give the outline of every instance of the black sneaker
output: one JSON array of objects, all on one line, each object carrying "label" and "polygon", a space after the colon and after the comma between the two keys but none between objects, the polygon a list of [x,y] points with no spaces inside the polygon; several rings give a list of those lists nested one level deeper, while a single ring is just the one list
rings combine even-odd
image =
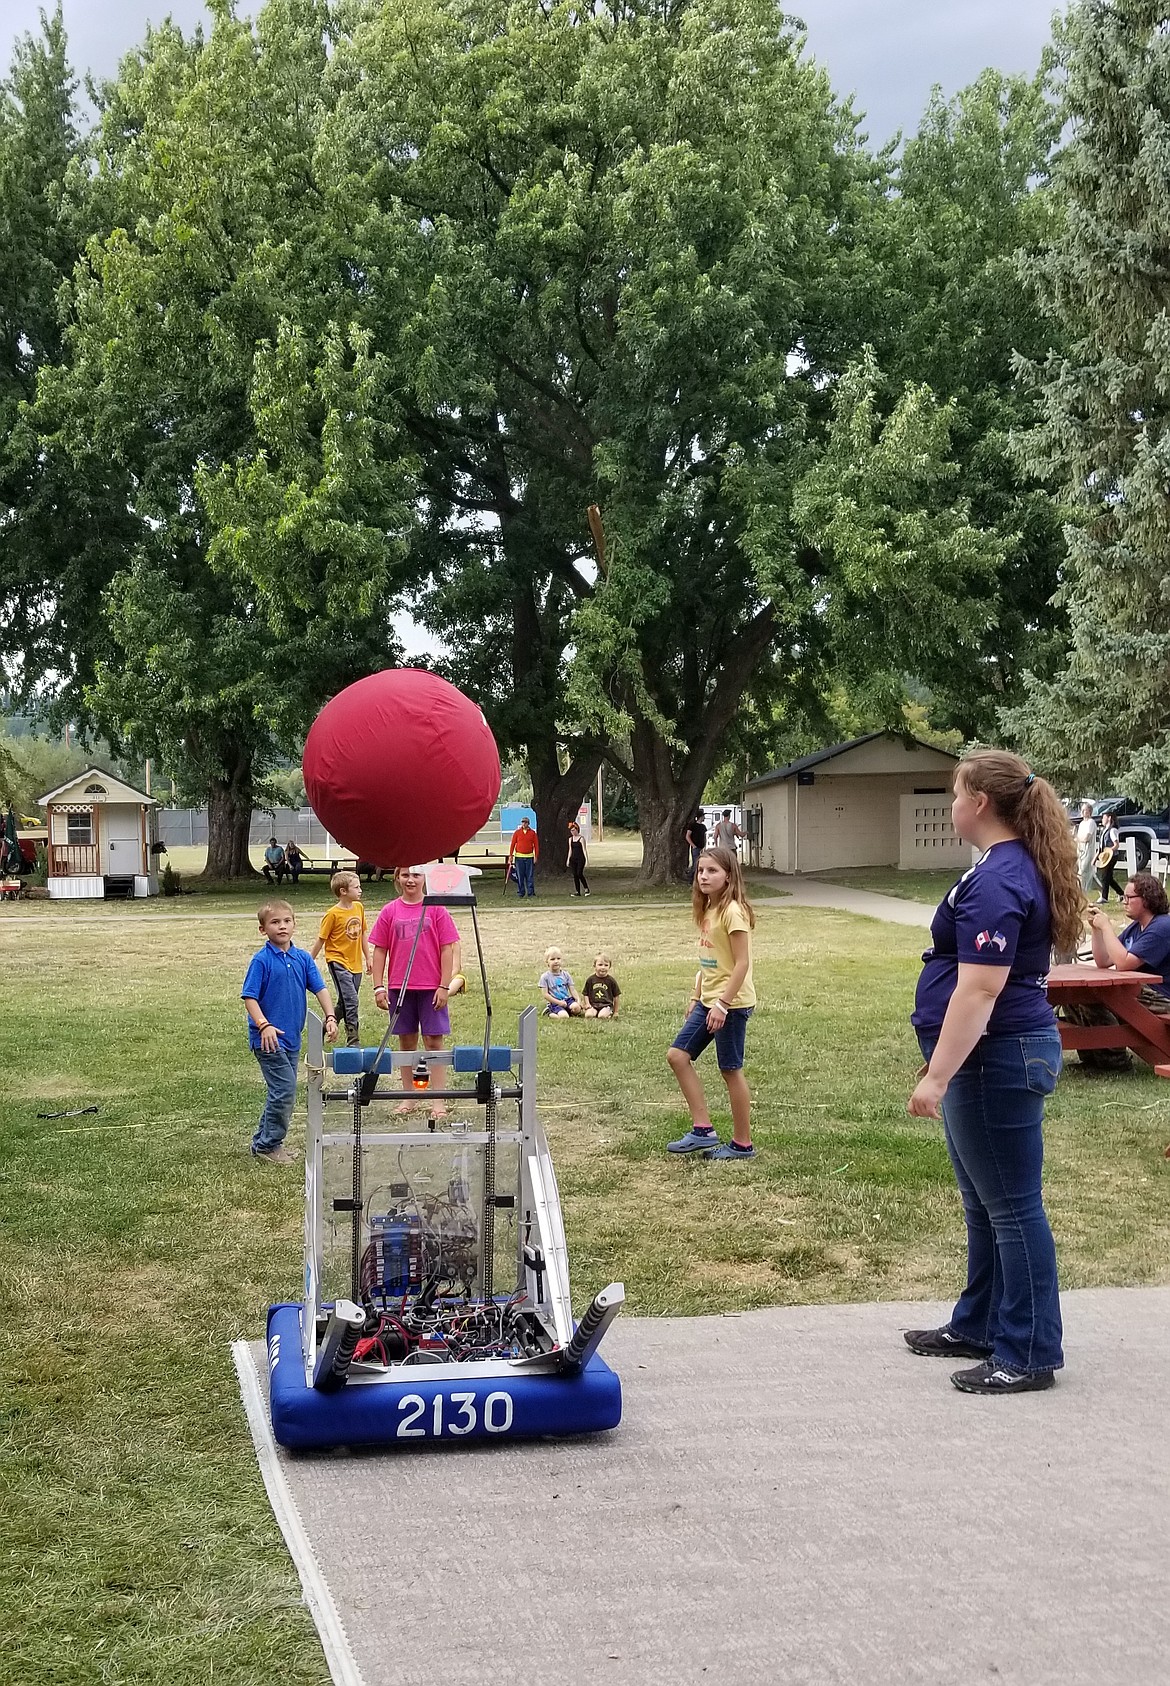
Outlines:
[{"label": "black sneaker", "polygon": [[1055,1378],[1052,1371],[1022,1373],[1007,1369],[991,1357],[972,1369],[953,1373],[951,1379],[956,1388],[969,1394],[1003,1394],[1045,1390],[1053,1386]]},{"label": "black sneaker", "polygon": [[920,1356],[967,1357],[978,1359],[989,1357],[992,1349],[988,1346],[970,1342],[952,1334],[947,1327],[935,1329],[904,1331],[904,1340],[911,1351]]}]

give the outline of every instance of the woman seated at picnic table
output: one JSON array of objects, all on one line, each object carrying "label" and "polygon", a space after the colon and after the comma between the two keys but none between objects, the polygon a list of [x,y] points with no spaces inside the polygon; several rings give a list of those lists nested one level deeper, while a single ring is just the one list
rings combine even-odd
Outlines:
[{"label": "woman seated at picnic table", "polygon": [[291,840],[285,845],[284,854],[285,863],[294,885],[298,882],[300,874],[304,866],[304,857],[295,841]]},{"label": "woman seated at picnic table", "polygon": [[1092,929],[1093,958],[1097,966],[1122,971],[1146,971],[1162,976],[1161,984],[1142,986],[1138,998],[1142,1005],[1161,1016],[1170,1017],[1170,901],[1163,886],[1150,873],[1137,873],[1125,883],[1122,900],[1131,922],[1116,934],[1108,917],[1100,908],[1091,905],[1088,916]]}]

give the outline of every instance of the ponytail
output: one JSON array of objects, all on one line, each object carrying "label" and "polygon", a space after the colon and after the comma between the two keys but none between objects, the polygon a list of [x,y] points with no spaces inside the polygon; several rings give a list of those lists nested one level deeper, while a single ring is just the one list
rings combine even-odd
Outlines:
[{"label": "ponytail", "polygon": [[1053,945],[1058,953],[1074,951],[1084,931],[1085,900],[1077,864],[1075,839],[1066,810],[1050,783],[1030,770],[1025,761],[1008,751],[981,750],[964,757],[956,770],[956,778],[970,794],[986,792],[998,816],[1017,834],[1029,851],[1046,886],[1050,905]]}]

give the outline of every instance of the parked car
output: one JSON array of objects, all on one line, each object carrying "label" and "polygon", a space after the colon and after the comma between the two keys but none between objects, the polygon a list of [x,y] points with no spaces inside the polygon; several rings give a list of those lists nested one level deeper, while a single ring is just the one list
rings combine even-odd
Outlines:
[{"label": "parked car", "polygon": [[1134,838],[1136,870],[1143,871],[1148,867],[1153,846],[1157,844],[1163,849],[1170,848],[1170,807],[1157,811],[1144,811],[1139,803],[1125,797],[1112,796],[1098,799],[1094,804],[1094,818],[1099,825],[1105,815],[1113,815],[1122,843],[1129,837]]}]

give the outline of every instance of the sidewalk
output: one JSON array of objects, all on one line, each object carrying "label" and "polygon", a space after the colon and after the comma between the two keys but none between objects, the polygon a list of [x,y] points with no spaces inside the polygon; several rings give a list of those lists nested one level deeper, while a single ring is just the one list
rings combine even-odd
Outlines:
[{"label": "sidewalk", "polygon": [[[616,1431],[590,1439],[292,1457],[273,1448],[279,1486],[308,1534],[300,1567],[308,1588],[322,1574],[354,1672],[334,1669],[334,1679],[377,1685],[605,1686],[932,1686],[972,1680],[1002,1686],[1165,1686],[1170,1645],[1170,1469],[1164,1419],[1170,1388],[1170,1288],[1085,1290],[1064,1294],[1067,1366],[1053,1390],[1017,1398],[971,1399],[950,1386],[951,1363],[911,1356],[899,1331],[940,1322],[949,1308],[921,1303],[786,1307],[722,1317],[617,1320],[602,1349],[623,1380],[624,1418]],[[249,1350],[262,1394],[268,1366],[262,1343]]]},{"label": "sidewalk", "polygon": [[830,908],[880,920],[929,929],[935,910],[928,904],[810,878],[774,873],[763,874],[753,872],[750,876],[751,889],[770,887],[774,893],[752,894],[755,906],[802,906]]}]

